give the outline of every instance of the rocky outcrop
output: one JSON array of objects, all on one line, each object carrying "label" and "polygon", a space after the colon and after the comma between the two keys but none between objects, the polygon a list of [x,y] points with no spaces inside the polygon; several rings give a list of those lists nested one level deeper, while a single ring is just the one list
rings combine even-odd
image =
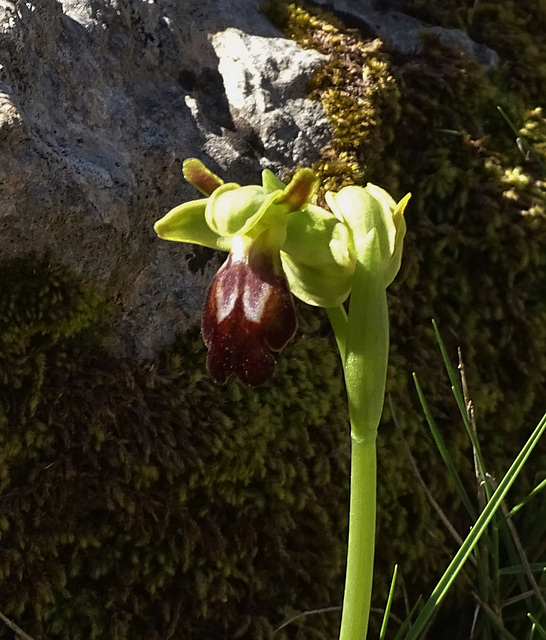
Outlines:
[{"label": "rocky outcrop", "polygon": [[199,315],[209,271],[193,248],[165,243],[156,239],[151,225],[171,207],[196,194],[182,178],[181,164],[186,157],[197,156],[232,181],[255,181],[264,166],[281,172],[298,164],[310,164],[330,134],[320,103],[305,100],[305,83],[323,57],[284,39],[258,10],[258,2],[251,0],[190,4],[173,1],[157,3],[38,0],[34,5],[19,3],[0,7],[0,245],[2,260],[29,251],[49,254],[96,282],[120,306],[121,352],[149,356]]},{"label": "rocky outcrop", "polygon": [[[299,164],[310,165],[331,135],[321,104],[305,99],[305,84],[324,57],[283,38],[259,11],[260,0],[206,0],[199,2],[120,0],[38,0],[34,3],[0,2],[0,247],[2,260],[29,252],[46,253],[94,281],[119,307],[120,353],[151,356],[180,330],[198,320],[206,286],[219,258],[210,262],[211,252],[158,241],[152,229],[153,222],[178,203],[195,196],[195,191],[184,182],[180,166],[185,158],[196,155],[229,180],[254,183],[265,166],[281,174]],[[396,30],[386,28],[397,16],[367,9],[368,27],[377,31],[383,25],[397,46]],[[355,21],[363,18],[350,3],[339,3],[343,16],[352,10]]]}]

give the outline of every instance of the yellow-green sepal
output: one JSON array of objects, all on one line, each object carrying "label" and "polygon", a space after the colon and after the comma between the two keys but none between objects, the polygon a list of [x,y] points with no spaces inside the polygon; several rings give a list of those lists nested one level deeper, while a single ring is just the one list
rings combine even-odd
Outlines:
[{"label": "yellow-green sepal", "polygon": [[264,188],[268,191],[285,190],[286,184],[279,179],[273,172],[268,169],[262,170],[262,184]]},{"label": "yellow-green sepal", "polygon": [[264,171],[262,175],[264,186],[251,185],[241,186],[235,183],[227,183],[217,187],[210,197],[205,210],[205,218],[209,227],[219,235],[229,237],[237,235],[249,235],[254,237],[267,227],[271,228],[278,227],[284,231],[288,214],[297,212],[308,203],[315,189],[316,180],[311,169],[300,169],[289,184],[285,185],[270,172]]},{"label": "yellow-green sepal", "polygon": [[309,266],[320,267],[334,265],[338,265],[350,270],[354,269],[354,250],[352,238],[346,226],[339,221],[334,215],[322,208],[315,205],[309,205],[304,209],[288,216],[285,242],[283,246],[283,251],[299,261]]},{"label": "yellow-green sepal", "polygon": [[195,158],[189,158],[183,162],[183,172],[185,179],[202,193],[207,196],[209,196],[220,186],[225,183],[221,178],[212,172],[199,160]]},{"label": "yellow-green sepal", "polygon": [[281,261],[292,293],[301,300],[309,305],[325,307],[327,308],[336,306],[346,300],[351,290],[352,273],[338,266],[320,267],[310,267],[281,251]]},{"label": "yellow-green sepal", "polygon": [[209,198],[184,203],[174,208],[154,224],[154,229],[160,238],[167,240],[197,244],[222,251],[229,251],[231,247],[231,239],[220,236],[210,229],[205,219],[205,210]]},{"label": "yellow-green sepal", "polygon": [[383,259],[384,275],[385,288],[389,286],[396,276],[400,268],[403,248],[403,242],[406,232],[406,224],[404,216],[405,209],[411,197],[410,193],[406,194],[398,204],[393,199],[386,191],[376,185],[368,183],[366,189],[373,199],[380,210],[380,217],[384,222],[387,230],[386,239],[382,244],[380,236],[380,242]]}]

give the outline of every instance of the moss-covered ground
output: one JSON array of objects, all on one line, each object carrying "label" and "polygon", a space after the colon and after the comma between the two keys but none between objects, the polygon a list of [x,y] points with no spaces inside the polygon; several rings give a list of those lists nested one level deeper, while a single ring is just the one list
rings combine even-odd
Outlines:
[{"label": "moss-covered ground", "polygon": [[[205,350],[197,330],[181,337],[156,363],[118,360],[100,346],[111,310],[67,269],[31,257],[5,263],[1,271],[0,330],[0,609],[34,638],[164,640],[168,638],[272,638],[274,628],[299,611],[339,601],[341,591],[340,570],[344,559],[347,499],[346,482],[349,455],[346,413],[337,359],[317,318],[302,318],[300,337],[287,351],[271,384],[252,392],[235,382],[219,388],[207,379],[204,366]],[[332,612],[298,638],[328,638],[335,632],[340,612]],[[276,633],[275,638],[294,637],[294,628]],[[0,637],[12,637],[6,626],[0,625]]]}]

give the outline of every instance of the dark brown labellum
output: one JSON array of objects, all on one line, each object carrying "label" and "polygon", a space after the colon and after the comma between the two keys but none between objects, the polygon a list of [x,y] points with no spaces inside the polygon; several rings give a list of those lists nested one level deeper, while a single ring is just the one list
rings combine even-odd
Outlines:
[{"label": "dark brown labellum", "polygon": [[246,252],[241,246],[234,249],[216,275],[208,293],[203,316],[202,335],[208,349],[207,368],[210,375],[217,383],[224,384],[232,374],[249,386],[257,386],[268,380],[273,373],[276,361],[274,354],[284,348],[295,333],[297,326],[295,306],[281,263],[279,252],[266,249],[260,242],[254,242]]}]

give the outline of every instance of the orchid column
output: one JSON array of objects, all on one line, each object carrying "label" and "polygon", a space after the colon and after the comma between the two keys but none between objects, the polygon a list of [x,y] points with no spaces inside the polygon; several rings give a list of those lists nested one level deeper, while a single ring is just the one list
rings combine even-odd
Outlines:
[{"label": "orchid column", "polygon": [[[352,441],[351,496],[348,561],[341,630],[341,640],[364,640],[367,630],[372,587],[376,498],[376,465],[375,442],[383,405],[388,355],[388,314],[385,290],[399,271],[405,227],[403,215],[409,194],[398,204],[378,186],[346,187],[336,194],[325,194],[331,212],[312,203],[316,180],[311,169],[300,169],[287,186],[266,169],[262,174],[262,186],[226,184],[194,158],[184,162],[184,177],[208,197],[179,205],[154,225],[160,238],[198,244],[229,252],[228,259],[218,272],[208,292],[202,323],[202,336],[208,349],[207,370],[216,383],[224,383],[234,374],[250,387],[264,382],[274,373],[275,356],[295,334],[297,323],[292,294],[309,304],[327,308],[342,360],[349,402]],[[348,315],[342,304],[350,297]]]}]

